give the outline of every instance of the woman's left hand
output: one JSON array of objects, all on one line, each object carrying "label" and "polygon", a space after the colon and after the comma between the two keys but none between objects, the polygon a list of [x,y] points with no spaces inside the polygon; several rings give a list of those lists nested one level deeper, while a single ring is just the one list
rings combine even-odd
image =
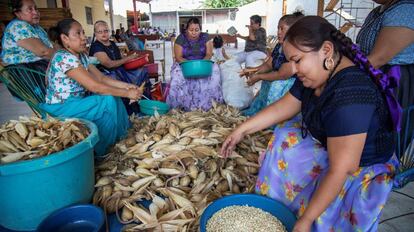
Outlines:
[{"label": "woman's left hand", "polygon": [[256,82],[260,81],[260,78],[259,74],[254,74],[247,80],[247,84],[250,86],[254,85]]},{"label": "woman's left hand", "polygon": [[126,84],[125,88],[128,89],[135,89],[139,88],[139,86],[132,84]]},{"label": "woman's left hand", "polygon": [[309,232],[311,231],[311,227],[313,222],[309,220],[305,219],[302,216],[296,223],[293,229],[293,232]]}]

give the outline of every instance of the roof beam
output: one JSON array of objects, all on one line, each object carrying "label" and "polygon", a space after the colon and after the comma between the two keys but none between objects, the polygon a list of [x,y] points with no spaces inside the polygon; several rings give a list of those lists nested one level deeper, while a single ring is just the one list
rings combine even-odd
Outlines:
[{"label": "roof beam", "polygon": [[338,4],[339,0],[330,0],[325,9],[325,11],[333,11],[336,5]]}]

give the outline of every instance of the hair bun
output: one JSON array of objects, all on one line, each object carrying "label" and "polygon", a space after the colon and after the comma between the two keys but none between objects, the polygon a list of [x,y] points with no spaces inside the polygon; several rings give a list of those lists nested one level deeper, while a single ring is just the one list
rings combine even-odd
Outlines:
[{"label": "hair bun", "polygon": [[304,16],[304,10],[299,10],[299,9],[292,13],[292,15],[294,15],[295,17],[299,17]]}]

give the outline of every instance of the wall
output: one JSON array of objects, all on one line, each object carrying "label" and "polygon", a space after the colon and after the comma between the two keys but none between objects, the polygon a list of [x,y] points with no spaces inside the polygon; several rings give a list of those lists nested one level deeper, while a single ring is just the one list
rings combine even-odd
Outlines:
[{"label": "wall", "polygon": [[[268,36],[277,34],[277,28],[279,19],[282,17],[282,10],[283,0],[259,0],[251,3],[239,8],[239,12],[237,12],[236,21],[236,25],[234,25],[239,32],[244,35],[248,35],[248,29],[244,26],[250,23],[250,16],[257,14],[262,17],[262,25],[266,30]],[[290,2],[291,0],[287,1]]]},{"label": "wall", "polygon": [[[126,31],[128,29],[127,18],[121,15],[113,15],[114,28],[115,29],[113,30],[120,29],[120,25],[121,23],[123,28],[124,27]],[[108,19],[108,25],[110,25],[110,21]]]},{"label": "wall", "polygon": [[80,22],[82,26],[85,31],[86,36],[91,37],[93,36],[93,25],[87,24],[86,17],[86,12],[85,7],[91,7],[92,9],[92,16],[93,22],[97,21],[98,20],[103,20],[108,22],[109,24],[109,15],[106,15],[104,7],[104,1],[102,0],[69,0],[69,6],[74,19],[75,19]]},{"label": "wall", "polygon": [[165,12],[161,13],[153,13],[152,16],[152,26],[161,28],[161,30],[166,30],[171,33],[175,28],[177,31],[177,17],[176,12]]}]

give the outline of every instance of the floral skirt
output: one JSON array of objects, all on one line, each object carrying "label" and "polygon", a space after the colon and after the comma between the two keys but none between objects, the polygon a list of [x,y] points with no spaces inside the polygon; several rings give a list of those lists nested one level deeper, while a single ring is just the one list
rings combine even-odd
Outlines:
[{"label": "floral skirt", "polygon": [[[299,217],[302,215],[322,179],[326,175],[328,167],[328,158],[327,153],[323,147],[309,135],[303,140],[300,127],[301,117],[300,115],[293,119],[277,126],[271,139],[259,172],[256,188],[258,194],[266,195],[283,203]],[[336,198],[313,224],[312,231],[377,231],[379,218],[392,187],[394,173],[398,165],[397,159],[393,156],[388,162],[360,168],[347,178],[339,194]]]},{"label": "floral skirt", "polygon": [[171,80],[169,92],[166,101],[170,107],[182,109],[188,111],[199,109],[207,111],[212,107],[212,100],[222,104],[224,102],[222,93],[220,73],[219,66],[216,64],[213,65],[213,71],[211,76],[207,78],[197,79],[185,79],[182,73],[181,67],[178,63],[174,63],[171,69]]}]

